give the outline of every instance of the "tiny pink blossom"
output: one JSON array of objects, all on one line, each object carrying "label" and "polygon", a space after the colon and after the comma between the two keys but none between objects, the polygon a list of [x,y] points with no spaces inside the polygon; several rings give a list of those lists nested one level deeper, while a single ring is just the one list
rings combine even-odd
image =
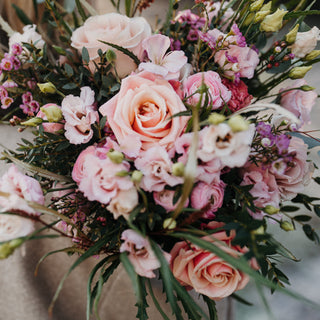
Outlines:
[{"label": "tiny pink blossom", "polygon": [[[148,239],[143,237],[139,234],[133,230],[127,229],[122,234],[120,239],[124,240],[120,248],[120,252],[129,252],[128,257],[134,268],[136,273],[141,276],[149,278],[153,278],[157,275],[152,271],[158,269],[161,265],[159,261],[155,255],[152,249]],[[169,263],[171,258],[170,254],[163,251],[164,257]]]},{"label": "tiny pink blossom", "polygon": [[22,46],[18,43],[13,43],[11,46],[11,53],[14,55],[19,55],[21,54],[23,49],[22,50]]},{"label": "tiny pink blossom", "polygon": [[140,154],[140,157],[136,158],[135,163],[136,168],[142,172],[144,176],[143,177],[140,184],[141,188],[145,190],[150,192],[155,191],[162,191],[166,185],[173,186],[183,183],[183,178],[174,176],[172,173],[172,166],[173,164],[167,152],[164,147],[157,145]]},{"label": "tiny pink blossom", "polygon": [[13,68],[13,62],[10,60],[12,59],[4,58],[1,60],[0,67],[1,69],[5,71],[11,71]]},{"label": "tiny pink blossom", "polygon": [[4,99],[4,98],[8,97],[8,92],[4,86],[0,86],[0,100]]},{"label": "tiny pink blossom", "polygon": [[13,102],[14,100],[10,97],[5,97],[1,99],[1,107],[2,109],[6,109],[10,107],[10,106]]},{"label": "tiny pink blossom", "polygon": [[64,127],[66,131],[65,134],[66,138],[73,144],[79,144],[86,143],[90,141],[93,135],[93,131],[91,127],[92,123],[98,122],[99,118],[98,114],[93,105],[94,103],[94,91],[89,88],[91,87],[82,87],[80,97],[69,95],[64,98],[62,102],[62,112],[66,122]]},{"label": "tiny pink blossom", "polygon": [[161,76],[167,80],[179,80],[180,71],[187,62],[187,58],[183,51],[172,51],[166,54],[167,51],[170,47],[170,38],[166,36],[160,34],[156,34],[149,37],[143,40],[142,45],[143,48],[146,52],[150,62],[144,62],[140,63],[139,68],[140,71],[148,71]]},{"label": "tiny pink blossom", "polygon": [[32,93],[28,91],[22,95],[22,100],[23,104],[29,104],[33,99]]},{"label": "tiny pink blossom", "polygon": [[[5,81],[2,86],[5,88],[11,88],[18,87],[18,84],[11,79],[9,79]],[[0,93],[1,92],[1,89],[0,89]],[[1,93],[0,94],[1,97]],[[1,88],[1,85],[0,87]]]}]

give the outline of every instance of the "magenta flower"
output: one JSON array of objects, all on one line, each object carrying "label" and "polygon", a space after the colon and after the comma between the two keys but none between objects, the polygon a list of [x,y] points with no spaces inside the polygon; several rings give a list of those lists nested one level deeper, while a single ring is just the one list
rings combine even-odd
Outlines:
[{"label": "magenta flower", "polygon": [[6,58],[4,58],[1,60],[0,67],[1,69],[5,71],[11,71],[13,68],[13,63],[10,59]]},{"label": "magenta flower", "polygon": [[11,49],[11,53],[14,55],[19,55],[21,54],[23,49],[22,50],[22,46],[18,43],[14,43],[13,45],[12,43]]}]

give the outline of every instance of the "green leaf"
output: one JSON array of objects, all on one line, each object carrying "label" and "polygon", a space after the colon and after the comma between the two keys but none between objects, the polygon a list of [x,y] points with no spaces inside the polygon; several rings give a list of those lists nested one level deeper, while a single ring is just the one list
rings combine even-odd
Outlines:
[{"label": "green leaf", "polygon": [[76,83],[71,83],[73,82],[69,83],[68,83],[63,86],[62,89],[67,90],[73,90],[79,87],[78,86]]},{"label": "green leaf", "polygon": [[81,18],[83,21],[84,23],[87,19],[87,16],[84,10],[80,1],[79,0],[75,0],[77,8],[78,11],[81,17]]},{"label": "green leaf", "polygon": [[280,208],[280,211],[287,212],[294,212],[299,210],[301,208],[294,206],[284,206]]},{"label": "green leaf", "polygon": [[288,20],[294,18],[304,17],[310,15],[320,15],[320,10],[304,10],[306,11],[301,11],[289,12],[285,15],[283,19],[286,20]]},{"label": "green leaf", "polygon": [[24,12],[24,11],[17,6],[18,5],[12,4],[11,5],[14,9],[15,10],[17,15],[21,22],[25,25],[30,25],[30,24],[32,25],[33,23],[30,19]]},{"label": "green leaf", "polygon": [[208,307],[209,312],[210,320],[218,320],[218,317],[216,307],[215,301],[204,295],[202,295],[202,296]]},{"label": "green leaf", "polygon": [[271,239],[268,239],[268,243],[270,243],[272,245],[276,246],[276,251],[284,257],[292,260],[298,262],[296,261],[301,261],[295,257],[290,251],[279,242],[273,238],[269,238]]},{"label": "green leaf", "polygon": [[292,219],[296,221],[305,222],[310,221],[311,219],[311,217],[306,215],[296,215],[298,216],[294,216]]},{"label": "green leaf", "polygon": [[317,184],[320,184],[320,177],[315,177],[314,180]]},{"label": "green leaf", "polygon": [[74,73],[73,68],[67,63],[65,63],[64,66],[66,72],[68,77],[72,77]]},{"label": "green leaf", "polygon": [[127,16],[130,17],[131,13],[131,4],[132,0],[125,0],[125,11]]},{"label": "green leaf", "polygon": [[66,50],[61,47],[54,45],[52,46],[55,51],[61,55],[66,56],[67,54]]},{"label": "green leaf", "polygon": [[252,306],[253,306],[253,303],[249,302],[242,297],[234,293],[230,296],[239,302],[245,305]]},{"label": "green leaf", "polygon": [[88,64],[90,61],[89,53],[88,52],[87,48],[83,47],[82,50],[82,60]]},{"label": "green leaf", "polygon": [[99,40],[100,42],[108,45],[114,48],[130,57],[135,63],[138,66],[140,63],[140,61],[138,57],[130,51],[127,49],[112,43]]},{"label": "green leaf", "polygon": [[314,205],[314,211],[319,218],[320,216],[320,205]]}]

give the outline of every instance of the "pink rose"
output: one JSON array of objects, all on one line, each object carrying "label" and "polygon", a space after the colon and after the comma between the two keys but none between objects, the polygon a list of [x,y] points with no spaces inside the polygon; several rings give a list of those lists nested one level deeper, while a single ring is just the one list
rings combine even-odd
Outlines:
[{"label": "pink rose", "polygon": [[314,50],[317,44],[317,41],[320,40],[320,30],[315,25],[313,28],[306,32],[298,32],[296,38],[295,42],[291,47],[291,52],[298,58],[303,58],[309,53]]},{"label": "pink rose", "polygon": [[2,208],[1,212],[19,211],[23,211],[29,214],[37,214],[33,208],[28,205],[27,201],[34,202],[44,205],[44,198],[42,190],[40,185],[38,181],[30,177],[23,174],[12,164],[9,169],[0,179],[0,191],[6,193],[10,194],[9,198],[0,196],[0,205]]},{"label": "pink rose", "polygon": [[101,106],[99,110],[103,116],[107,116],[109,125],[115,135],[120,147],[129,140],[132,140],[131,146],[130,155],[136,157],[139,153],[141,145],[144,150],[149,148],[156,144],[159,144],[168,150],[173,146],[174,142],[182,133],[185,127],[187,121],[187,117],[177,117],[171,118],[172,115],[186,110],[186,109],[180,98],[169,83],[165,80],[157,77],[149,72],[143,72],[136,75],[132,75],[122,80],[120,92],[111,99]]},{"label": "pink rose", "polygon": [[211,71],[206,72],[193,74],[186,79],[183,84],[184,90],[184,95],[187,97],[193,94],[194,95],[188,99],[188,103],[192,104],[194,105],[198,103],[200,98],[201,94],[197,93],[195,95],[194,93],[200,88],[203,83],[208,87],[209,101],[212,105],[213,110],[217,109],[223,105],[230,100],[231,96],[231,92],[224,86],[218,73]]},{"label": "pink rose", "polygon": [[290,90],[288,89],[294,88],[298,88],[302,86],[307,85],[307,82],[303,79],[298,79],[290,86],[283,88],[279,92],[286,91],[281,94],[281,98],[280,105],[286,109],[290,111],[301,120],[301,124],[308,123],[310,120],[310,113],[312,108],[315,104],[317,97],[317,93],[314,91]]},{"label": "pink rose", "polygon": [[[171,267],[174,277],[184,286],[190,286],[197,292],[205,295],[214,300],[220,300],[230,295],[236,291],[244,288],[249,281],[249,276],[238,270],[213,253],[204,250],[189,242],[183,241],[175,244],[170,253],[172,257],[171,263]],[[223,231],[219,231],[210,236],[205,236],[202,239],[214,244],[234,258],[240,258],[248,249],[231,245],[231,241],[235,236],[235,232],[231,232],[229,236]],[[208,226],[211,229],[222,227],[224,223],[210,222]],[[250,263],[253,268],[258,268],[256,263],[253,259]],[[217,241],[223,241],[224,245]]]},{"label": "pink rose", "polygon": [[[129,253],[128,257],[134,268],[136,273],[141,276],[149,278],[153,278],[156,276],[152,270],[158,269],[161,265],[155,255],[147,238],[143,237],[133,230],[127,229],[121,234],[121,239],[125,241],[123,242],[120,248],[120,252],[125,252],[125,251]],[[164,251],[163,253],[165,257],[168,262],[170,261],[170,255]]]},{"label": "pink rose", "polygon": [[[179,199],[174,203],[173,204],[174,200],[175,191],[171,190],[164,189],[163,191],[159,192],[155,192],[154,191],[153,196],[155,203],[161,206],[168,212],[173,211],[176,207],[179,201]],[[185,205],[185,207],[187,207],[189,203],[189,201],[187,198]]]},{"label": "pink rose", "polygon": [[99,63],[100,59],[98,53],[99,48],[104,52],[110,49],[116,53],[117,57],[115,64],[115,68],[120,78],[122,78],[134,71],[137,67],[131,58],[119,51],[99,41],[100,40],[118,45],[132,52],[141,60],[143,52],[141,44],[144,39],[151,35],[151,28],[145,19],[141,17],[129,18],[126,16],[116,13],[103,14],[105,15],[93,16],[87,19],[84,24],[73,32],[71,39],[71,46],[81,52],[84,46],[88,51],[90,59],[90,69],[94,72],[95,67],[93,62]]},{"label": "pink rose", "polygon": [[[50,133],[54,133],[64,128],[64,125],[60,123],[50,122],[43,122],[42,124],[44,131]],[[40,110],[37,114],[36,117],[38,117],[44,120],[48,120],[47,117],[44,112]],[[49,103],[41,107],[44,108],[45,108],[53,106],[60,108],[59,106],[53,103]]]},{"label": "pink rose", "polygon": [[248,88],[246,84],[242,81],[241,80],[237,83],[231,81],[226,79],[227,78],[222,78],[222,82],[231,92],[231,98],[228,102],[228,108],[233,112],[235,112],[247,106],[251,103],[253,96],[248,93]]},{"label": "pink rose", "polygon": [[215,62],[219,64],[224,71],[227,76],[233,77],[238,72],[240,77],[251,79],[253,76],[256,68],[259,63],[259,57],[257,53],[252,49],[248,47],[242,47],[234,45],[230,45],[229,50],[222,50],[218,51],[215,55]]},{"label": "pink rose", "polygon": [[80,97],[69,95],[64,98],[62,102],[62,112],[66,122],[64,127],[66,131],[65,134],[66,138],[73,144],[80,144],[89,142],[93,135],[93,131],[91,127],[92,124],[99,121],[98,113],[95,109],[94,104],[94,91],[91,90],[90,87],[82,87]]},{"label": "pink rose", "polygon": [[159,146],[155,146],[142,153],[141,157],[136,158],[135,163],[135,167],[143,173],[143,177],[141,181],[140,185],[143,190],[151,192],[154,191],[162,191],[166,185],[173,186],[183,183],[183,178],[172,175],[172,166],[173,164],[167,152],[163,147]]},{"label": "pink rose", "polygon": [[[269,170],[259,167],[254,164],[249,164],[242,170],[243,178],[241,185],[253,185],[253,188],[249,191],[251,195],[255,198],[254,202],[255,206],[261,208],[265,208],[268,204],[276,208],[279,208],[280,199],[280,195],[277,183],[275,177]],[[262,219],[264,214],[261,210],[251,214],[258,219]]]},{"label": "pink rose", "polygon": [[275,178],[277,182],[282,199],[286,200],[290,200],[294,198],[297,194],[303,191],[306,186],[310,183],[314,168],[311,162],[307,162],[307,156],[308,146],[304,143],[302,139],[296,137],[292,137],[289,144],[288,152],[294,154],[292,162],[292,166],[287,166],[284,173],[275,172]]},{"label": "pink rose", "polygon": [[215,217],[214,213],[221,207],[223,203],[225,184],[222,180],[220,183],[210,185],[202,182],[198,183],[191,193],[191,207],[195,209],[204,210],[204,218],[210,219]]}]

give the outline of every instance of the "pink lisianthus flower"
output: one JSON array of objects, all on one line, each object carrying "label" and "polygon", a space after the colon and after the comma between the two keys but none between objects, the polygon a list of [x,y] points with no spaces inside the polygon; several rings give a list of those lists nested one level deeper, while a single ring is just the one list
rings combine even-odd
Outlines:
[{"label": "pink lisianthus flower", "polygon": [[172,166],[173,164],[168,153],[165,148],[157,145],[140,154],[142,155],[135,159],[135,167],[142,172],[144,176],[141,181],[140,185],[143,190],[151,192],[154,191],[163,191],[166,185],[173,186],[183,183],[183,178],[172,175]]},{"label": "pink lisianthus flower", "polygon": [[145,51],[150,62],[142,62],[138,67],[140,71],[147,71],[161,76],[167,80],[178,80],[180,75],[180,71],[187,62],[187,58],[183,51],[172,51],[166,54],[167,51],[170,47],[170,38],[166,36],[160,34],[156,34],[149,37],[142,42],[142,46]]},{"label": "pink lisianthus flower", "polygon": [[243,166],[246,162],[250,152],[250,148],[255,130],[254,125],[249,125],[248,130],[237,132],[233,132],[230,126],[225,123],[221,123],[218,125],[213,125],[206,127],[200,131],[200,141],[201,143],[200,148],[197,153],[198,157],[201,161],[207,162],[217,158],[221,161],[222,168],[226,166],[231,168]]},{"label": "pink lisianthus flower", "polygon": [[204,210],[203,218],[211,219],[215,217],[215,212],[221,207],[223,203],[225,184],[222,180],[217,184],[208,184],[201,182],[196,185],[191,194],[191,207],[195,209]]},{"label": "pink lisianthus flower", "polygon": [[188,77],[183,83],[183,87],[184,95],[187,97],[192,96],[188,99],[188,103],[195,105],[199,102],[201,94],[196,92],[204,83],[208,87],[209,103],[212,104],[212,108],[213,110],[217,109],[222,106],[230,100],[231,96],[231,92],[224,86],[218,73],[211,71],[201,73],[197,73]]},{"label": "pink lisianthus flower", "polygon": [[302,139],[295,137],[291,137],[290,144],[288,150],[289,154],[294,154],[293,159],[291,165],[286,167],[285,171],[283,173],[279,172],[274,173],[277,184],[279,188],[280,194],[282,199],[286,200],[290,200],[294,198],[298,193],[303,192],[304,188],[310,183],[314,168],[312,162],[308,162],[307,159],[308,146],[304,143]]},{"label": "pink lisianthus flower", "polygon": [[[153,278],[157,275],[152,271],[160,268],[161,264],[155,255],[152,249],[148,239],[143,237],[139,234],[133,230],[127,229],[122,233],[121,238],[124,241],[120,247],[120,252],[128,252],[128,257],[133,266],[136,273],[142,277]],[[170,263],[171,255],[163,251],[164,256],[166,260]]]},{"label": "pink lisianthus flower", "polygon": [[[170,266],[174,276],[182,285],[190,289],[194,289],[197,293],[203,294],[216,301],[231,295],[235,291],[243,289],[249,281],[249,276],[232,266],[215,254],[205,250],[189,242],[183,241],[175,244],[170,253],[172,257]],[[219,231],[211,235],[201,238],[215,245],[234,258],[239,258],[249,250],[244,247],[234,246],[230,243],[235,236],[235,232],[230,232],[229,237],[225,231]],[[213,229],[223,227],[224,224],[213,221],[208,224],[208,228]],[[248,263],[254,270],[259,268],[255,259],[251,259]]]},{"label": "pink lisianthus flower", "polygon": [[[60,123],[50,122],[43,122],[42,125],[45,132],[54,133],[64,128],[64,124]],[[39,112],[35,116],[44,120],[47,120],[47,117],[43,111],[39,110]],[[43,106],[42,107],[42,108],[46,108],[49,107],[54,106],[58,108],[62,108],[57,105],[53,103],[49,103]]]},{"label": "pink lisianthus flower", "polygon": [[[243,179],[241,183],[242,186],[249,185],[253,185],[252,189],[248,192],[255,198],[254,202],[255,206],[262,209],[269,205],[275,208],[279,208],[280,200],[280,194],[278,185],[274,175],[267,169],[264,169],[254,164],[247,164],[242,171]],[[262,219],[264,214],[262,210],[250,213],[257,219]]]},{"label": "pink lisianthus flower", "polygon": [[227,104],[230,111],[235,112],[247,106],[251,103],[253,96],[248,93],[248,88],[246,84],[242,81],[240,79],[240,81],[236,83],[223,78],[222,82],[231,92],[231,98],[228,102]]},{"label": "pink lisianthus flower", "polygon": [[[121,148],[126,144],[126,154],[131,157],[137,157],[141,149],[145,150],[156,144],[159,144],[168,150],[173,147],[175,141],[183,132],[188,119],[187,117],[171,117],[175,114],[186,110],[185,106],[178,95],[168,81],[158,77],[151,73],[145,71],[138,74],[129,76],[123,79],[119,93],[99,108],[101,114],[108,117],[108,124],[111,128]],[[128,141],[132,142],[129,145]]]},{"label": "pink lisianthus flower", "polygon": [[78,159],[73,170],[73,179],[79,181],[78,184],[79,190],[83,192],[86,197],[91,201],[98,201],[104,204],[108,204],[113,198],[117,196],[118,192],[122,190],[128,190],[133,187],[133,183],[128,176],[119,176],[117,173],[130,170],[130,166],[128,162],[124,161],[122,163],[118,164],[113,163],[108,157],[104,158],[97,153],[97,149],[93,149],[89,147],[84,154],[80,154],[80,160]]},{"label": "pink lisianthus flower", "polygon": [[[166,189],[163,190],[159,192],[153,192],[153,196],[155,203],[161,206],[168,212],[175,210],[176,207],[179,201],[179,198],[174,204],[174,199],[175,191]],[[189,202],[188,198],[185,203],[185,207],[187,207],[189,203]]]},{"label": "pink lisianthus flower", "polygon": [[232,78],[238,73],[240,77],[251,79],[254,75],[254,71],[259,63],[259,57],[255,50],[248,47],[242,47],[234,45],[230,45],[228,50],[222,50],[218,51],[215,55],[215,62],[219,64],[224,71],[225,75]]},{"label": "pink lisianthus flower", "polygon": [[290,86],[284,88],[280,90],[281,96],[280,105],[284,108],[292,112],[301,121],[301,125],[305,124],[310,122],[310,113],[312,108],[315,104],[317,97],[317,93],[314,91],[305,91],[297,89],[298,90],[288,90],[294,88],[298,88],[302,86],[307,85],[306,79],[298,79]]},{"label": "pink lisianthus flower", "polygon": [[65,135],[69,142],[73,144],[80,144],[89,142],[93,135],[93,131],[91,128],[92,124],[99,121],[98,113],[95,109],[94,104],[94,91],[87,87],[82,87],[80,97],[69,95],[63,99],[61,107],[63,115],[66,121],[64,127],[66,131]]},{"label": "pink lisianthus flower", "polygon": [[40,185],[38,181],[30,177],[23,174],[12,164],[9,169],[0,179],[0,191],[6,193],[10,194],[9,198],[0,196],[0,206],[2,207],[1,211],[4,212],[17,211],[21,211],[25,212],[29,214],[38,214],[35,210],[28,205],[27,201],[34,202],[39,204],[44,205],[44,198],[42,190]]}]

